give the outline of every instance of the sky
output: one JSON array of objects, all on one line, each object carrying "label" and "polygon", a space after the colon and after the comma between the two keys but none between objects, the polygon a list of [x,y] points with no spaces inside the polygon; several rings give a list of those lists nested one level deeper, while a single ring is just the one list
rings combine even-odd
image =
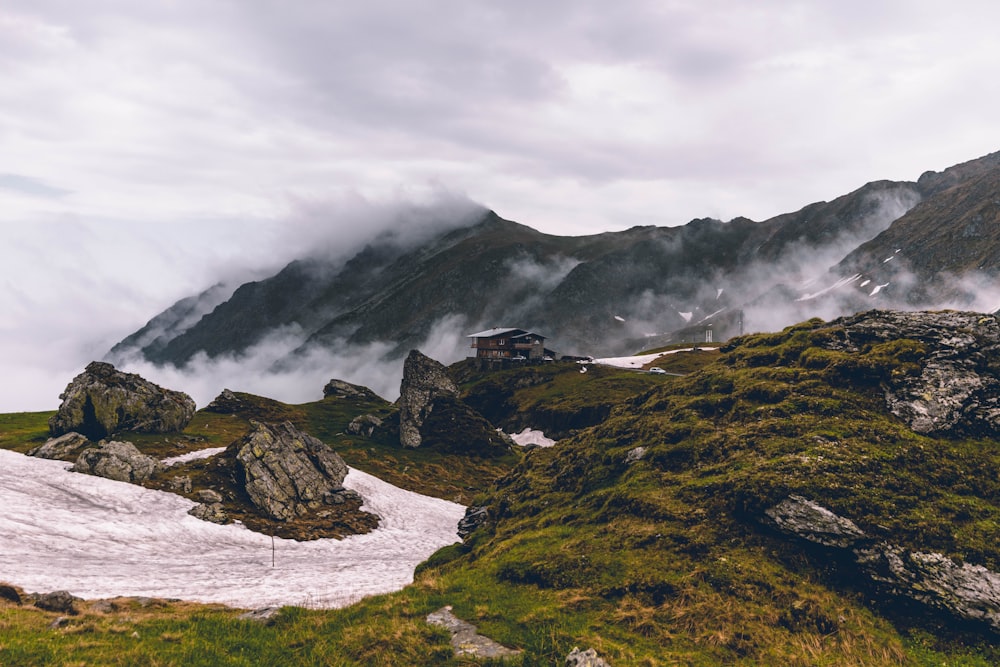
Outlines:
[{"label": "sky", "polygon": [[829,200],[876,179],[908,180],[1000,149],[995,110],[1000,104],[1000,50],[994,44],[1000,4],[987,1],[700,1],[538,2],[267,0],[5,0],[0,6],[0,317],[0,411],[53,409],[69,377],[170,304],[217,282],[260,278],[309,248],[346,252],[375,230],[394,224],[393,207],[469,200],[548,233],[579,235],[649,224],[678,225],[697,217],[764,219],[821,200]]}]

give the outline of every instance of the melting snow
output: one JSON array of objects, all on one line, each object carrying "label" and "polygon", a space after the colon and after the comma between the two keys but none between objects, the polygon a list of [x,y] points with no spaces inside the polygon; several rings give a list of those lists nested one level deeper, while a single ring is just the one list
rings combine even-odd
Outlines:
[{"label": "melting snow", "polygon": [[[689,351],[693,348],[687,347],[677,349],[649,354],[626,357],[607,358],[595,359],[593,363],[618,367],[623,368],[640,368],[650,363],[663,356]],[[693,349],[704,351],[718,351],[719,347],[698,347]]]},{"label": "melting snow", "polygon": [[871,283],[871,279],[867,279],[862,282],[861,282],[859,286],[862,287],[864,287]]},{"label": "melting snow", "polygon": [[173,494],[67,471],[65,462],[38,459],[0,449],[0,541],[4,545],[0,579],[38,593],[63,589],[83,598],[122,596],[170,597],[249,608],[288,605],[328,608],[344,606],[365,596],[398,590],[412,581],[414,567],[439,548],[457,542],[456,526],[465,511],[461,505],[405,491],[352,468],[343,484],[365,497],[365,509],[381,516],[380,528],[366,535],[303,542],[274,538],[276,567],[271,566],[272,539],[237,525],[223,526],[202,521],[186,514],[194,502]]},{"label": "melting snow", "polygon": [[161,460],[164,465],[169,466],[209,457],[225,451],[226,447],[218,447],[216,448],[209,448],[198,450],[181,455]]},{"label": "melting snow", "polygon": [[878,294],[883,288],[887,287],[890,283],[886,283],[884,284],[880,284],[875,286],[872,291],[871,290],[870,296],[874,296]]},{"label": "melting snow", "polygon": [[717,288],[717,299],[719,299],[724,291],[724,288]]},{"label": "melting snow", "polygon": [[680,312],[679,310],[678,314],[686,321],[684,322],[690,322],[693,315],[693,312]]},{"label": "melting snow", "polygon": [[523,446],[528,445],[534,445],[542,447],[550,447],[556,444],[555,440],[546,437],[542,431],[538,430],[533,430],[527,427],[517,434],[509,434],[512,439],[519,445]]},{"label": "melting snow", "polygon": [[615,314],[614,319],[620,322],[625,322],[625,320],[623,317],[616,315]]},{"label": "melting snow", "polygon": [[888,257],[883,260],[883,263],[886,263],[890,261],[894,258],[894,254],[893,256]]}]

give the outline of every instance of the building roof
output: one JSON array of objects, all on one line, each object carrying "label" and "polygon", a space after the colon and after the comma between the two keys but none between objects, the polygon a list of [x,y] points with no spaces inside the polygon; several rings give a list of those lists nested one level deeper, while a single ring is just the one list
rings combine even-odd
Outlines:
[{"label": "building roof", "polygon": [[533,335],[543,339],[546,337],[518,328],[502,328],[498,327],[467,335],[470,338],[490,338],[502,335],[504,334],[515,333],[515,337],[520,337],[528,335]]}]

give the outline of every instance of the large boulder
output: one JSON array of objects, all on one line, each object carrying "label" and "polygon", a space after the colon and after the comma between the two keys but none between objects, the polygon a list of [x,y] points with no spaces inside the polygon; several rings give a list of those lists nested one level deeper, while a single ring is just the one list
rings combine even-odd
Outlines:
[{"label": "large boulder", "polygon": [[413,349],[406,360],[399,398],[396,403],[399,408],[399,441],[405,447],[430,447],[442,452],[483,456],[495,456],[508,452],[511,445],[498,433],[496,428],[477,411],[460,399],[458,387],[448,376],[445,366]]},{"label": "large boulder", "polygon": [[400,388],[400,395],[396,402],[400,412],[399,438],[403,447],[419,447],[423,439],[420,429],[433,410],[436,400],[442,398],[458,398],[458,386],[448,377],[445,366],[415,350],[411,350],[404,364],[403,376]]},{"label": "large boulder", "polygon": [[51,459],[63,459],[77,452],[84,447],[91,446],[91,441],[79,433],[73,432],[69,432],[55,438],[50,438],[43,444],[28,451],[26,455],[40,458]]},{"label": "large boulder", "polygon": [[246,492],[254,506],[268,517],[281,521],[288,521],[325,504],[332,505],[343,502],[345,494],[354,494],[344,489],[343,485],[348,469],[341,457],[328,445],[295,427],[289,421],[278,425],[252,421],[252,429],[246,436],[230,445],[225,456],[234,456],[242,476]]},{"label": "large boulder", "polygon": [[157,433],[180,431],[189,423],[195,412],[195,403],[189,396],[181,392],[165,389],[136,375],[119,371],[110,364],[102,362],[91,362],[85,371],[73,379],[61,395],[62,402],[57,413],[49,421],[50,435],[57,436],[73,431],[80,433],[92,440],[98,440],[122,431]]},{"label": "large boulder", "polygon": [[154,474],[162,471],[166,468],[159,460],[141,453],[133,444],[128,442],[111,441],[100,443],[95,447],[83,451],[78,458],[71,469],[72,471],[130,483],[141,483],[149,479]]}]

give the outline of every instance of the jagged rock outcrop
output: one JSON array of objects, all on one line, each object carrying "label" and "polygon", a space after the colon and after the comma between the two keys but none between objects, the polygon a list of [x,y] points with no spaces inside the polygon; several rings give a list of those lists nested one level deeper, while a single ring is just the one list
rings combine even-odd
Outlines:
[{"label": "jagged rock outcrop", "polygon": [[67,591],[62,590],[48,593],[41,594],[36,596],[33,603],[35,607],[48,611],[73,615],[80,613],[76,607],[76,602],[80,600]]},{"label": "jagged rock outcrop", "polygon": [[221,414],[235,414],[246,408],[245,402],[229,389],[225,387],[220,394],[216,397],[204,408],[206,411]]},{"label": "jagged rock outcrop", "polygon": [[825,345],[831,349],[857,351],[874,344],[909,338],[920,343],[925,351],[917,361],[919,373],[893,373],[884,383],[885,401],[889,410],[909,425],[915,432],[932,435],[1000,437],[1000,355],[1000,322],[996,316],[981,313],[949,311],[929,312],[870,311],[831,323],[843,326],[846,337]]},{"label": "jagged rock outcrop", "polygon": [[437,398],[457,398],[459,392],[454,382],[448,377],[445,366],[415,350],[411,350],[405,362],[399,397],[396,403],[400,411],[400,422],[399,431],[401,444],[405,447],[420,447],[423,439],[420,429],[433,411]]},{"label": "jagged rock outcrop", "polygon": [[344,489],[343,482],[349,468],[329,445],[298,429],[289,422],[274,424],[252,422],[252,431],[228,447],[226,455],[234,455],[240,469],[246,491],[252,503],[266,516],[281,521],[289,521],[308,510],[344,501],[344,495],[358,495]]},{"label": "jagged rock outcrop", "polygon": [[457,385],[448,377],[445,366],[413,349],[405,362],[399,398],[396,403],[399,408],[399,441],[405,447],[425,446],[451,453],[484,456],[495,456],[509,451],[510,445],[484,417],[460,399]]},{"label": "jagged rock outcrop", "polygon": [[96,447],[88,449],[81,453],[71,469],[73,471],[130,483],[140,483],[149,479],[152,475],[165,469],[161,461],[141,453],[132,443],[116,441],[100,442]]},{"label": "jagged rock outcrop", "polygon": [[458,536],[463,540],[474,531],[488,522],[490,518],[489,506],[468,506],[464,516],[459,521],[457,528]]},{"label": "jagged rock outcrop", "polygon": [[189,423],[195,412],[195,403],[189,396],[181,392],[165,389],[134,374],[118,371],[110,364],[102,362],[91,362],[84,372],[74,378],[60,396],[62,402],[57,413],[49,421],[50,435],[57,436],[73,431],[78,432],[92,440],[99,440],[117,432],[128,431],[159,433],[180,431]]},{"label": "jagged rock outcrop", "polygon": [[786,534],[829,547],[853,561],[863,575],[884,592],[917,601],[961,619],[983,622],[1000,632],[1000,574],[978,565],[959,563],[939,553],[913,551],[871,538],[853,522],[801,496],[793,495],[764,512],[764,521]]},{"label": "jagged rock outcrop", "polygon": [[347,398],[370,401],[385,401],[373,391],[367,387],[350,383],[337,379],[332,379],[323,387],[323,392],[324,398],[330,397]]},{"label": "jagged rock outcrop", "polygon": [[26,455],[40,458],[53,459],[62,459],[75,453],[84,447],[91,445],[91,441],[79,433],[73,432],[69,432],[55,438],[51,438],[43,444],[28,451]]},{"label": "jagged rock outcrop", "polygon": [[189,510],[188,514],[202,520],[218,524],[227,524],[232,521],[221,502],[212,502],[210,503],[199,503]]}]

